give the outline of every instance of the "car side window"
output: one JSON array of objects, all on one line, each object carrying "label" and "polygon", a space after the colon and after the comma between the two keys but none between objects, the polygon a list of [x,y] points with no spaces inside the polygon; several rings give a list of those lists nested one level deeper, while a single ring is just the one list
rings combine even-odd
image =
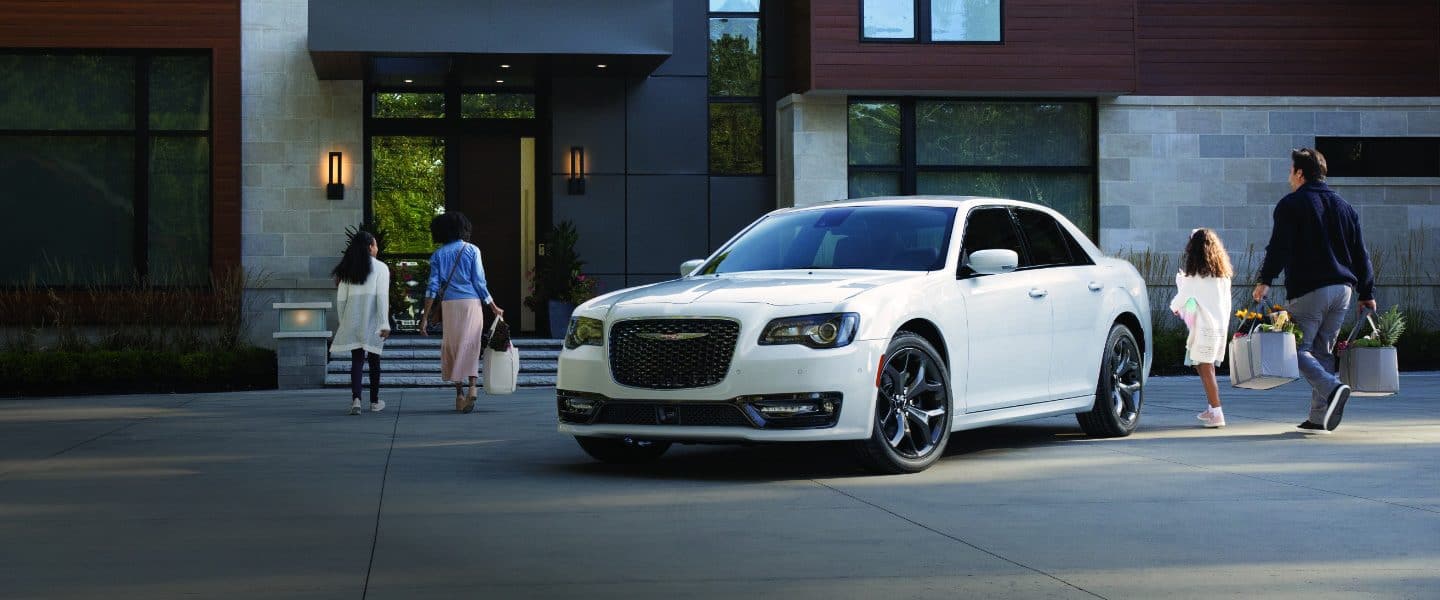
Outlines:
[{"label": "car side window", "polygon": [[1071,242],[1054,219],[1049,215],[1039,211],[1021,208],[1016,210],[1016,217],[1030,249],[1028,259],[1022,259],[1021,268],[1036,267],[1066,266],[1076,264],[1071,255]]},{"label": "car side window", "polygon": [[[965,227],[962,245],[962,264],[973,252],[991,249],[1006,249],[1014,251],[1024,260],[1025,253],[1019,236],[1015,228],[1008,209],[1000,207],[974,209],[969,213]],[[961,275],[970,274],[968,267],[961,267]]]}]

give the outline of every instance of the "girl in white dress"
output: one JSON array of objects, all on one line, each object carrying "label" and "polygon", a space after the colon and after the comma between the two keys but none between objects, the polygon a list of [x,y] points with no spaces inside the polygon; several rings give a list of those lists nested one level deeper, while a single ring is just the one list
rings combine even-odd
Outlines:
[{"label": "girl in white dress", "polygon": [[388,267],[374,257],[378,252],[378,245],[373,235],[359,230],[352,238],[340,262],[332,271],[337,283],[336,307],[338,316],[337,329],[331,346],[332,351],[351,351],[351,404],[349,414],[360,415],[362,370],[368,356],[370,371],[370,411],[377,412],[382,411],[386,404],[379,398],[380,374],[380,357],[384,342],[390,334],[389,315],[389,289],[390,279]]},{"label": "girl in white dress", "polygon": [[1208,408],[1196,416],[1206,428],[1225,427],[1225,422],[1216,380],[1216,367],[1223,361],[1226,348],[1229,318],[1232,302],[1231,290],[1232,266],[1227,253],[1218,235],[1212,229],[1200,228],[1193,231],[1186,245],[1182,259],[1182,269],[1176,275],[1177,294],[1170,304],[1170,309],[1184,320],[1189,330],[1187,339],[1185,365],[1196,367],[1208,400]]}]

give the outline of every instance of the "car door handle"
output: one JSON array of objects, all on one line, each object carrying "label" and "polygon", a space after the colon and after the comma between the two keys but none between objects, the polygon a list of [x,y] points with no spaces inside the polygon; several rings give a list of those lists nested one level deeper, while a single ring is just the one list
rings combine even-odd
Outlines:
[{"label": "car door handle", "polygon": [[1032,288],[1029,292],[1029,296],[1033,298],[1040,298],[1044,297],[1049,293],[1046,290],[1038,288]]},{"label": "car door handle", "polygon": [[1088,289],[1092,291],[1100,291],[1105,286],[1101,283],[1092,281],[1088,285]]}]

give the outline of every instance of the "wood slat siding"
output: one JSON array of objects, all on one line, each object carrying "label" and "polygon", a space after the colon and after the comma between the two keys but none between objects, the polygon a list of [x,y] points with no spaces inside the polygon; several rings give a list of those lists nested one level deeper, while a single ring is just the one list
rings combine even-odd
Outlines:
[{"label": "wood slat siding", "polygon": [[811,49],[808,73],[797,70],[794,85],[800,90],[902,91],[920,93],[1009,93],[1059,95],[1086,95],[1130,92],[1135,86],[1134,39],[1134,0],[1008,0],[1004,1],[1003,45],[969,45],[860,42],[860,0],[801,0],[810,15],[807,42]]},{"label": "wood slat siding", "polygon": [[212,49],[212,269],[240,266],[241,240],[240,124],[241,112],[241,21],[239,0],[0,0],[0,48],[166,49],[171,48]]},{"label": "wood slat siding", "polygon": [[1435,0],[1137,0],[1137,30],[1138,76],[1136,93],[1157,95],[1440,96],[1440,3]]}]

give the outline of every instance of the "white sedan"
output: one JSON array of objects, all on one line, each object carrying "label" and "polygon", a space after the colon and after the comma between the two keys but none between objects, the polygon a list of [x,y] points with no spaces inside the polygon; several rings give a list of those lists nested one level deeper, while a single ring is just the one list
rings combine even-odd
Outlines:
[{"label": "white sedan", "polygon": [[1106,257],[1075,226],[1050,208],[1017,201],[972,197],[902,197],[777,210],[754,222],[707,259],[687,262],[678,280],[616,291],[576,307],[559,360],[557,399],[560,432],[574,436],[585,451],[603,461],[630,462],[657,458],[674,442],[796,442],[849,440],[870,469],[890,473],[922,471],[939,459],[952,431],[1071,413],[1090,436],[1126,436],[1138,423],[1151,354],[1150,315],[1144,280],[1128,262]]}]

